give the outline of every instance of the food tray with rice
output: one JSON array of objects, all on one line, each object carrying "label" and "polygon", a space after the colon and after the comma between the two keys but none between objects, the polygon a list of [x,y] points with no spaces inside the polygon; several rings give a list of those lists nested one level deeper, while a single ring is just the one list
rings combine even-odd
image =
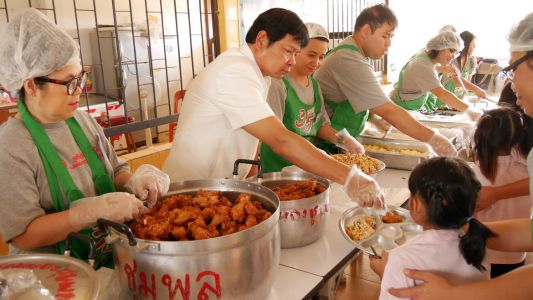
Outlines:
[{"label": "food tray with rice", "polygon": [[408,210],[400,207],[395,207],[390,206],[380,209],[365,207],[357,207],[349,209],[343,213],[339,221],[339,228],[343,236],[356,247],[367,254],[373,255],[372,247],[378,250],[390,250],[405,243],[407,239],[422,231],[422,227],[414,222],[411,217]]},{"label": "food tray with rice", "polygon": [[334,159],[347,165],[350,166],[356,165],[360,169],[366,174],[371,176],[375,176],[379,172],[385,169],[386,165],[383,161],[369,156],[365,154],[355,154],[346,153],[342,154],[335,154],[331,155]]},{"label": "food tray with rice", "polygon": [[431,153],[428,146],[424,143],[417,141],[412,141],[374,138],[372,137],[360,136],[356,139],[364,146],[366,153],[373,157],[382,161],[390,168],[409,170],[413,170],[415,166],[424,160],[430,157]]}]

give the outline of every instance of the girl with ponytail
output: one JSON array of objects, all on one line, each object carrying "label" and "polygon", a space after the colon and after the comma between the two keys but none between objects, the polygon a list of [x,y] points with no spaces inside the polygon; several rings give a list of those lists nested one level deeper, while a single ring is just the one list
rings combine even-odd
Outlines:
[{"label": "girl with ponytail", "polygon": [[[384,255],[387,259],[382,278],[380,299],[398,299],[387,292],[390,287],[410,287],[421,283],[409,278],[402,271],[407,268],[412,269],[436,271],[448,279],[451,283],[456,284],[488,279],[489,275],[483,263],[486,250],[486,240],[496,235],[473,216],[479,191],[481,186],[471,168],[464,162],[456,158],[444,157],[436,157],[421,163],[413,171],[409,179],[409,189],[411,194],[409,202],[409,209],[413,220],[423,228],[423,232],[409,240],[403,245],[390,251]],[[372,259],[370,264],[379,264],[378,259]]]}]

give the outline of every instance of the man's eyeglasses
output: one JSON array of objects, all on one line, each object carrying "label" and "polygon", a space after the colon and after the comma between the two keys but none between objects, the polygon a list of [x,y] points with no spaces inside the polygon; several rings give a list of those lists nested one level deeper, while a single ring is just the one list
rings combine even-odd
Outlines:
[{"label": "man's eyeglasses", "polygon": [[512,82],[514,79],[514,73],[519,65],[524,62],[528,60],[529,58],[533,58],[533,51],[528,51],[526,54],[511,64],[500,71]]},{"label": "man's eyeglasses", "polygon": [[45,82],[57,84],[66,86],[68,95],[73,95],[77,88],[83,89],[85,86],[88,72],[83,71],[80,76],[76,77],[73,78],[67,81],[60,80],[56,79],[52,79],[44,76],[42,77],[37,77],[33,79],[40,82]]}]

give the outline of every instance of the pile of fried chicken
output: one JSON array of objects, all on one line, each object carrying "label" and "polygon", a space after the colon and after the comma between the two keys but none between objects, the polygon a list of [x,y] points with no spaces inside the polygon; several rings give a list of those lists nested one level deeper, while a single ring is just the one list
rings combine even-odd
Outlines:
[{"label": "pile of fried chicken", "polygon": [[314,180],[307,180],[303,181],[300,181],[288,183],[280,187],[276,187],[272,189],[278,196],[282,201],[291,200],[295,200],[299,199],[308,198],[319,194],[325,191],[326,187]]},{"label": "pile of fried chicken", "polygon": [[238,195],[233,203],[219,191],[210,191],[198,190],[196,195],[179,194],[171,196],[160,201],[148,212],[128,225],[137,238],[150,240],[173,241],[201,240],[226,235],[247,229],[260,223],[271,216],[270,212],[264,209],[260,201],[252,200],[252,195],[243,193]]}]

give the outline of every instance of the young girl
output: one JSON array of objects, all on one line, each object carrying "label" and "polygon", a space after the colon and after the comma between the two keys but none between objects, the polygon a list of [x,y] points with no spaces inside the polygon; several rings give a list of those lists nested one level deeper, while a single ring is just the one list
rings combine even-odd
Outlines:
[{"label": "young girl", "polygon": [[[519,113],[509,108],[499,108],[485,113],[478,122],[477,129],[474,135],[475,146],[472,153],[477,165],[473,170],[483,186],[498,186],[514,182],[529,177],[526,160],[533,138],[524,127]],[[484,201],[477,204],[476,218],[483,222],[522,218],[530,218],[532,210],[532,204],[529,196],[521,196],[494,202]],[[526,252],[505,252],[488,250],[486,262],[491,263],[491,279],[524,265]]]},{"label": "young girl", "polygon": [[[409,205],[410,214],[415,222],[423,227],[423,232],[409,240],[403,245],[390,251],[384,270],[382,278],[380,299],[397,299],[387,291],[392,287],[407,287],[420,284],[405,276],[403,269],[412,269],[438,271],[454,284],[487,279],[488,274],[482,264],[485,254],[485,245],[488,238],[495,235],[479,221],[472,217],[476,204],[476,200],[481,186],[474,173],[466,163],[456,158],[444,157],[436,157],[421,163],[412,172],[408,182],[411,195]],[[375,270],[376,265],[382,264],[385,260],[371,259],[371,267]]]}]

